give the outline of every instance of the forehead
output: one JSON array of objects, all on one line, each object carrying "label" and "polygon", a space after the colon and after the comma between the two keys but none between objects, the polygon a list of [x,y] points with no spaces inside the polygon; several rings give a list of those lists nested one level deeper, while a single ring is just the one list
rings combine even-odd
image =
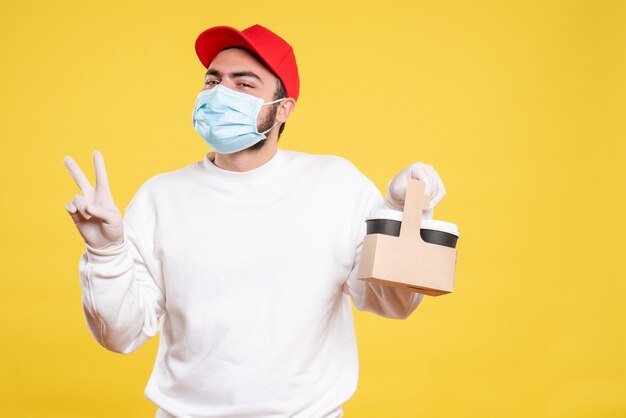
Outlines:
[{"label": "forehead", "polygon": [[255,73],[264,80],[269,80],[275,78],[274,74],[267,68],[265,64],[258,59],[255,55],[241,48],[231,48],[219,52],[212,61],[208,68],[217,70],[223,73],[241,72],[246,71],[251,71]]}]

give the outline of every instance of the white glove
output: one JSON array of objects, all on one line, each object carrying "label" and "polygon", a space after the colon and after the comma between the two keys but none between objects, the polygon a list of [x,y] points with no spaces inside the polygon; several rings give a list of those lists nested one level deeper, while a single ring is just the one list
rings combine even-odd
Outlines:
[{"label": "white glove", "polygon": [[442,180],[438,174],[432,166],[421,162],[415,162],[396,175],[388,184],[386,195],[385,205],[392,209],[399,210],[403,210],[406,191],[409,178],[417,179],[425,182],[425,194],[429,196],[429,204],[422,214],[422,219],[432,219],[434,208],[443,198],[446,193]]},{"label": "white glove", "polygon": [[102,154],[96,150],[93,154],[96,176],[96,187],[94,188],[76,162],[70,156],[64,157],[64,163],[83,194],[76,194],[72,201],[67,203],[65,207],[83,238],[86,244],[94,248],[99,249],[109,246],[123,243],[124,239],[123,223],[121,214],[113,200],[109,186],[107,174]]}]

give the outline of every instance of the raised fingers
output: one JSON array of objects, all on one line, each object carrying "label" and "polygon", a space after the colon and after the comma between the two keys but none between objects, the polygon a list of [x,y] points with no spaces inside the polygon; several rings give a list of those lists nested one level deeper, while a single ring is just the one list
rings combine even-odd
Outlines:
[{"label": "raised fingers", "polygon": [[94,151],[93,156],[96,178],[96,188],[102,190],[107,190],[109,187],[108,181],[108,177],[103,157],[100,151]]},{"label": "raised fingers", "polygon": [[63,161],[68,170],[72,176],[74,180],[80,189],[84,193],[93,190],[93,188],[85,175],[76,162],[70,157],[66,156]]}]

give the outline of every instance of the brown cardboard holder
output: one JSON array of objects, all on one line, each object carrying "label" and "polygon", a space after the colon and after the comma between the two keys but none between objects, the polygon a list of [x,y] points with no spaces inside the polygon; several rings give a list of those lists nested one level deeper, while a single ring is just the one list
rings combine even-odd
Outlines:
[{"label": "brown cardboard holder", "polygon": [[429,198],[425,193],[425,183],[416,179],[408,179],[402,222],[399,237],[376,233],[366,235],[363,244],[357,278],[361,280],[397,287],[432,296],[442,295],[453,291],[457,252],[456,248],[424,242],[421,237],[420,231],[422,211],[428,208]]}]

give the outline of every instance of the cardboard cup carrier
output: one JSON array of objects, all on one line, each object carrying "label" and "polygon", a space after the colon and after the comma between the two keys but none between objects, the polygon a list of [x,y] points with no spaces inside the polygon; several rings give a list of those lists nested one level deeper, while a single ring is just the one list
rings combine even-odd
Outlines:
[{"label": "cardboard cup carrier", "polygon": [[[380,283],[385,285],[397,287],[432,296],[442,295],[453,291],[457,256],[456,239],[459,235],[454,224],[441,221],[422,220],[422,211],[428,208],[429,198],[425,193],[425,183],[416,179],[408,179],[404,208],[400,223],[398,218],[372,228],[368,223],[368,233],[364,239],[357,278],[361,280]],[[399,235],[393,232],[393,223],[400,224]],[[369,233],[377,230],[381,232]]]}]

